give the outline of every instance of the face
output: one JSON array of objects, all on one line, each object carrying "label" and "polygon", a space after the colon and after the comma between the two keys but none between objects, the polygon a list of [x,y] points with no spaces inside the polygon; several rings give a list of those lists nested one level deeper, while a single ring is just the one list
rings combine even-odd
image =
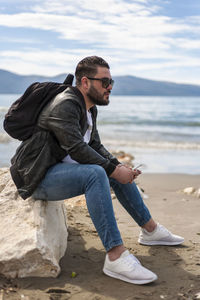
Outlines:
[{"label": "face", "polygon": [[[90,83],[89,89],[88,90],[87,95],[91,102],[96,105],[108,105],[109,103],[109,96],[111,92],[112,88],[112,86],[110,85],[106,88],[105,89],[102,85],[102,82],[99,80],[92,80],[88,79]],[[104,67],[98,67],[97,70],[97,72],[95,76],[92,77],[97,78],[106,78],[104,77],[111,79],[111,75],[109,69],[108,69]]]}]

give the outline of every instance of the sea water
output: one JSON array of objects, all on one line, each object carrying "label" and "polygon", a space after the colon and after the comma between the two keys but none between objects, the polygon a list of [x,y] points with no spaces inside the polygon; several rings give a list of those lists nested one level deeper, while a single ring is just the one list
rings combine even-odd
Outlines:
[{"label": "sea water", "polygon": [[[98,106],[98,128],[102,143],[104,144],[109,151],[121,150],[132,154],[135,158],[135,163],[143,163],[143,172],[160,173],[177,173],[200,174],[200,99],[197,97],[179,97],[115,96],[110,95],[110,104],[107,106]],[[11,158],[19,142],[8,137],[4,131],[2,125],[4,116],[9,106],[19,95],[0,95],[0,167],[9,166]]]}]

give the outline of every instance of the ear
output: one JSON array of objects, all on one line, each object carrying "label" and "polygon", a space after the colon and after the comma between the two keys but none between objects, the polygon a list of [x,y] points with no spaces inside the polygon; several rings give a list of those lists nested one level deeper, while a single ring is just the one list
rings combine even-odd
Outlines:
[{"label": "ear", "polygon": [[89,86],[89,82],[88,78],[84,76],[84,77],[81,78],[81,83],[82,87],[84,90],[88,90]]}]

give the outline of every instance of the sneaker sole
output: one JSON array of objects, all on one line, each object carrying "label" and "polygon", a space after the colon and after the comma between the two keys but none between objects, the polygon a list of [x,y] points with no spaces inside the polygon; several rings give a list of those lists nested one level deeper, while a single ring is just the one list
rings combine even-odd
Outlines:
[{"label": "sneaker sole", "polygon": [[155,277],[151,279],[141,280],[133,280],[129,279],[126,277],[122,275],[115,273],[112,272],[104,268],[103,267],[103,272],[107,275],[116,279],[117,279],[130,283],[139,285],[146,284],[150,283],[158,279],[158,278],[155,273]]},{"label": "sneaker sole", "polygon": [[138,240],[139,243],[143,245],[165,245],[169,246],[172,245],[170,246],[178,245],[182,244],[184,241],[185,240],[178,242],[172,242],[158,241],[160,242],[156,241],[146,241]]}]

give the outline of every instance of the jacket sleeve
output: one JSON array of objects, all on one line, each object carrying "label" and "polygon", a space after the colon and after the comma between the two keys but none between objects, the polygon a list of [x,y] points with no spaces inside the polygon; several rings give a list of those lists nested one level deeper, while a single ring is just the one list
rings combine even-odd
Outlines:
[{"label": "jacket sleeve", "polygon": [[108,159],[115,165],[121,164],[120,163],[117,159],[117,158],[112,155],[104,146],[101,142],[97,128],[94,129],[93,137],[92,142],[91,140],[90,146],[102,156]]},{"label": "jacket sleeve", "polygon": [[103,156],[101,152],[97,152],[93,147],[84,142],[82,133],[81,124],[80,126],[82,115],[81,108],[78,103],[69,99],[61,103],[53,108],[50,113],[46,118],[47,129],[53,132],[57,139],[61,147],[70,155],[72,159],[82,164],[96,164],[102,166],[105,170],[108,176],[113,172],[117,165],[111,161],[107,155]]}]

